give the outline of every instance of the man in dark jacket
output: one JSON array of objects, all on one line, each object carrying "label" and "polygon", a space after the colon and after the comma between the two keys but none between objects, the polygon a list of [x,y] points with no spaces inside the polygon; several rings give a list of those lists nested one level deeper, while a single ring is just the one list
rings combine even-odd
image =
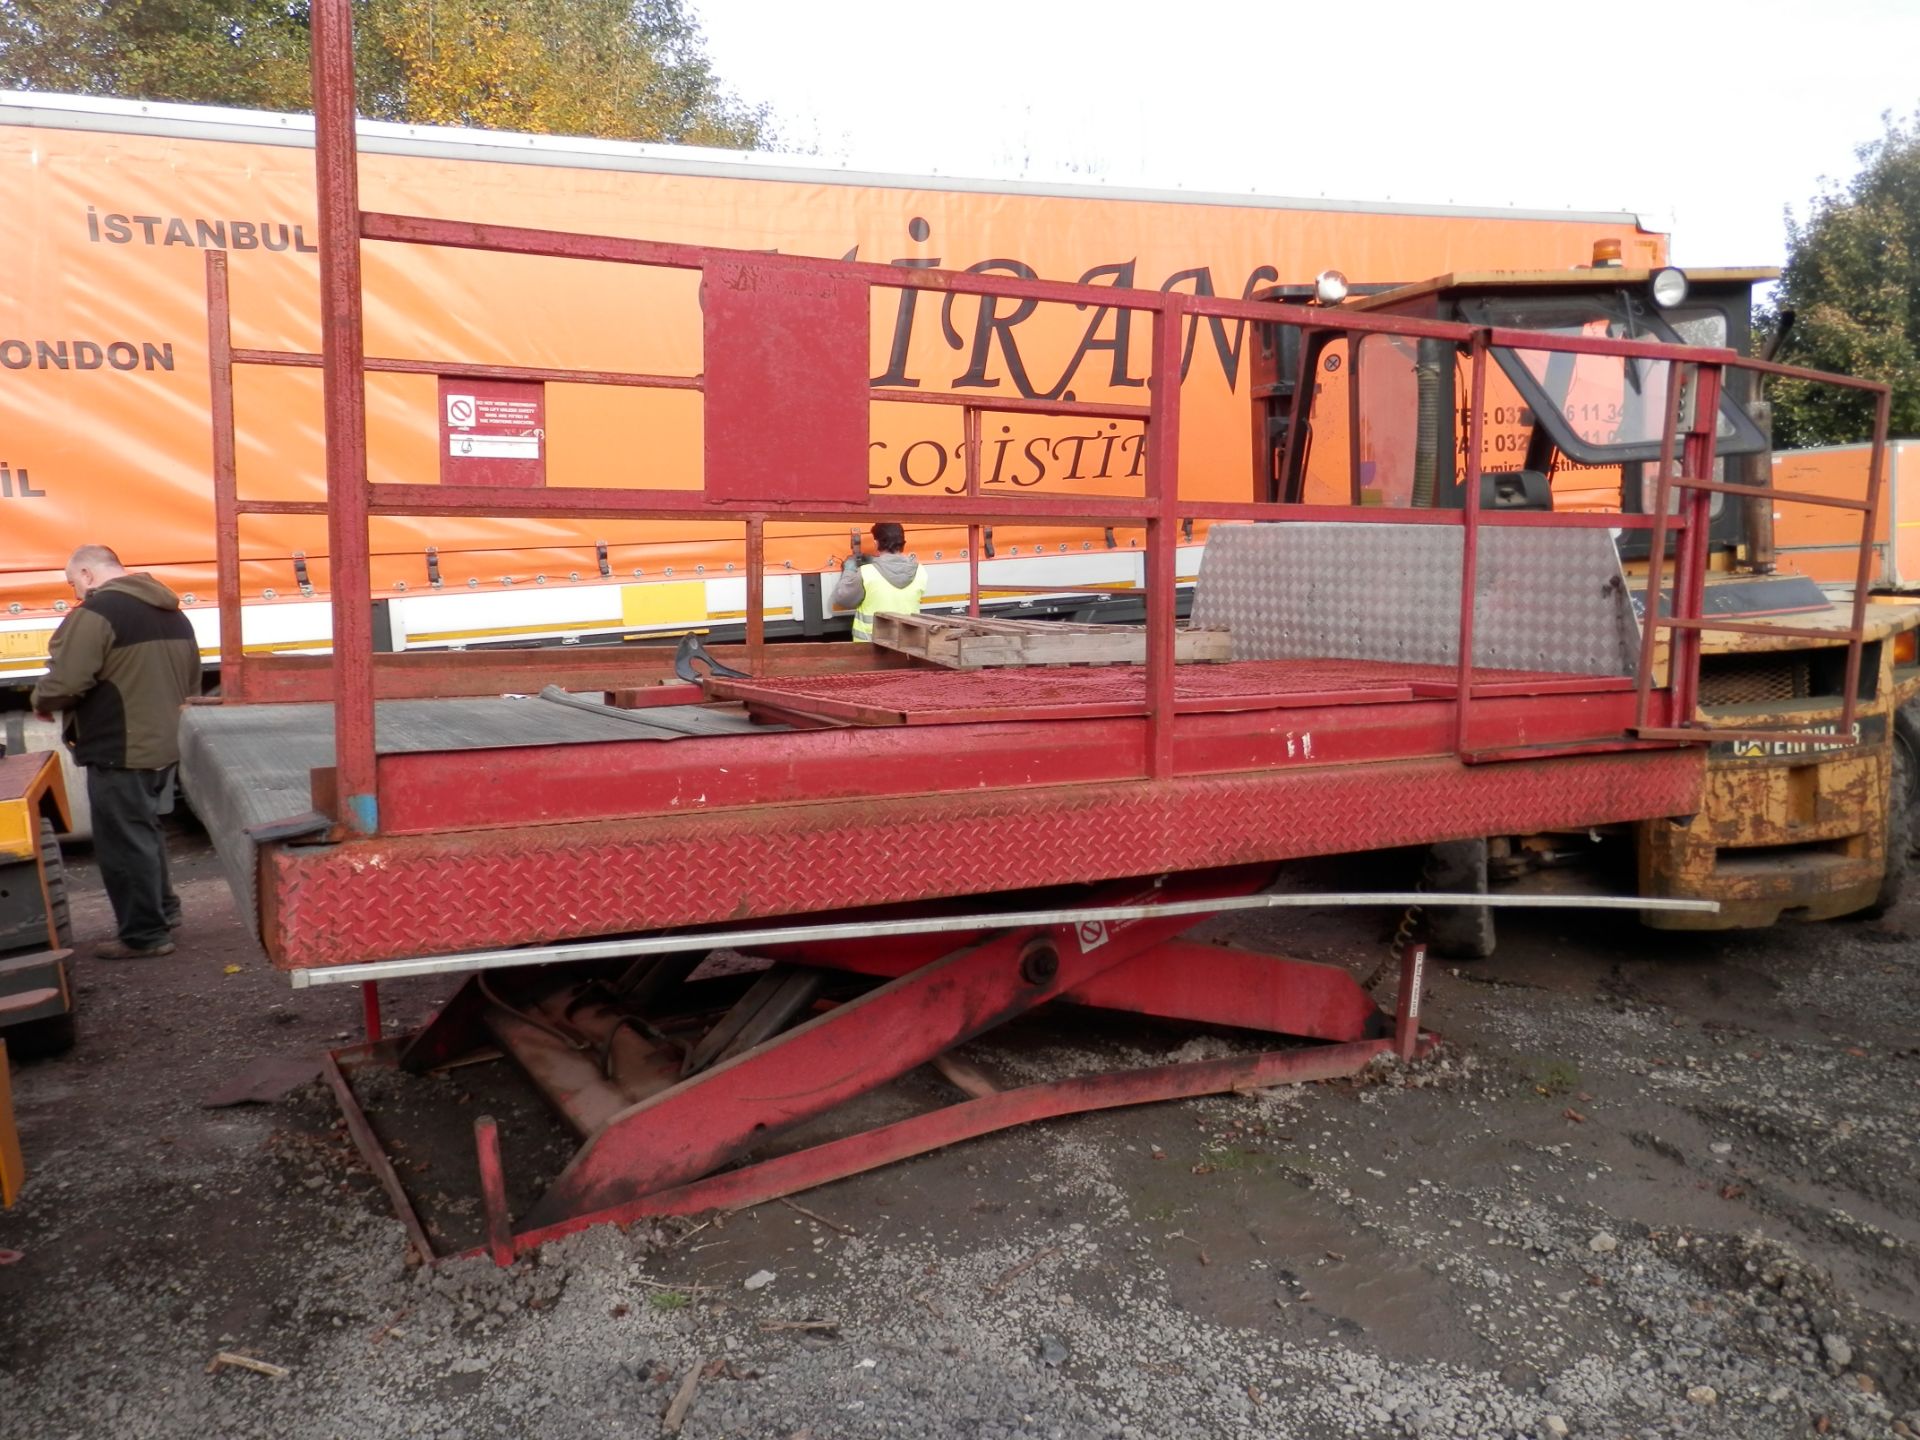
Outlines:
[{"label": "man in dark jacket", "polygon": [[111,549],[93,544],[76,550],[65,573],[80,602],[50,638],[50,671],[35,687],[31,701],[37,713],[62,712],[66,739],[78,764],[87,768],[96,857],[115,916],[119,937],[96,948],[100,958],[162,957],[175,950],[168,932],[180,923],[180,904],[170,882],[161,816],[171,811],[180,706],[200,689],[199,642],[174,593],[147,574],[129,574]]}]

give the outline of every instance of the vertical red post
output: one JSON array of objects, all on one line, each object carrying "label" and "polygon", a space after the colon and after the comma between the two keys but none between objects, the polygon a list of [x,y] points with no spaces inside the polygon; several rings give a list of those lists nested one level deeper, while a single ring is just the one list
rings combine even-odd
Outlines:
[{"label": "vertical red post", "polygon": [[1417,1048],[1420,1029],[1419,1021],[1426,951],[1424,942],[1410,941],[1402,948],[1399,992],[1396,1005],[1395,1030],[1395,1053],[1403,1062],[1412,1060]]},{"label": "vertical red post", "polygon": [[[1703,614],[1705,577],[1708,570],[1712,495],[1696,487],[1687,487],[1685,511],[1688,529],[1681,548],[1685,564],[1676,566],[1674,611],[1676,616],[1697,622]],[[1693,418],[1686,440],[1683,478],[1712,481],[1721,385],[1720,366],[1702,363],[1696,370]],[[1670,644],[1674,709],[1685,725],[1693,722],[1697,700],[1699,663],[1703,637],[1697,626],[1674,631]]]},{"label": "vertical red post", "polygon": [[1463,533],[1455,745],[1456,753],[1464,758],[1468,752],[1470,706],[1473,683],[1481,481],[1488,332],[1476,329],[1470,343],[1471,379],[1463,500]]},{"label": "vertical red post", "polygon": [[968,555],[969,583],[968,614],[977,617],[980,612],[980,576],[981,548],[983,541],[983,527],[977,523],[968,525]]},{"label": "vertical red post", "polygon": [[350,0],[315,0],[311,19],[315,123],[329,548],[335,712],[335,764],[340,824],[362,834],[379,829],[375,767],[363,312],[352,14]]},{"label": "vertical red post", "polygon": [[363,1019],[367,1044],[377,1043],[383,1036],[383,1028],[378,981],[364,981],[361,986],[363,1006]]},{"label": "vertical red post", "polygon": [[750,673],[757,677],[765,675],[765,516],[756,514],[748,517],[746,524],[746,608],[745,631]]},{"label": "vertical red post", "polygon": [[1187,306],[1183,296],[1168,292],[1154,312],[1145,494],[1157,511],[1146,526],[1146,688],[1148,707],[1148,777],[1165,780],[1173,775],[1175,666],[1174,655],[1176,606],[1179,478],[1178,467],[1182,335]]},{"label": "vertical red post", "polygon": [[1865,609],[1872,580],[1873,545],[1877,535],[1884,488],[1887,437],[1890,423],[1890,391],[1883,390],[1878,394],[1865,510],[1862,516],[1862,543],[1857,566],[1851,611],[1849,651],[1845,671],[1843,711],[1839,731],[1843,737],[1851,734],[1857,706]]},{"label": "vertical red post", "polygon": [[963,408],[963,457],[966,493],[970,497],[977,497],[980,493],[980,450],[982,431],[982,415],[979,407],[968,405]]},{"label": "vertical red post", "polygon": [[[1635,730],[1647,728],[1658,637],[1662,629],[1659,608],[1665,562],[1671,482],[1678,424],[1681,365],[1667,360],[1667,385],[1660,454],[1653,499],[1653,522],[1649,535],[1649,555],[1642,625],[1640,667],[1636,681]],[[1668,719],[1671,725],[1683,725],[1687,719],[1676,712]],[[1672,648],[1670,639],[1668,677],[1670,686],[1674,672]],[[1645,489],[1642,485],[1642,504],[1646,503]]]},{"label": "vertical red post", "polygon": [[515,1244],[512,1232],[496,1121],[489,1114],[476,1117],[474,1128],[482,1201],[487,1233],[488,1250],[496,1265],[502,1268],[510,1268],[515,1258]]},{"label": "vertical red post", "polygon": [[222,690],[226,696],[244,699],[242,601],[239,571],[237,469],[234,406],[230,292],[226,251],[210,250],[205,257],[208,309],[210,390],[214,502],[216,529],[217,596]]}]

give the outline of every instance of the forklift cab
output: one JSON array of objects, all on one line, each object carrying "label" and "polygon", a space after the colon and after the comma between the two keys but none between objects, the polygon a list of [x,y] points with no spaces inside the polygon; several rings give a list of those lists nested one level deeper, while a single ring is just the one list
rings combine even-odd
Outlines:
[{"label": "forklift cab", "polygon": [[[1379,333],[1349,335],[1298,324],[1260,324],[1253,347],[1255,494],[1266,501],[1310,505],[1458,508],[1462,502],[1472,369],[1465,348],[1451,342]],[[1482,508],[1596,510],[1644,513],[1651,503],[1671,366],[1661,362],[1498,346],[1491,348],[1482,439]],[[1773,278],[1772,270],[1650,271],[1600,266],[1580,271],[1463,273],[1349,296],[1328,310],[1569,335],[1646,340],[1748,352],[1752,285]],[[1716,478],[1765,485],[1769,480],[1768,428],[1754,417],[1751,373],[1727,371],[1716,444]],[[1711,538],[1716,551],[1758,545],[1739,506],[1715,494]],[[1259,297],[1296,304],[1330,298],[1325,276],[1317,298],[1309,287],[1270,289]],[[1619,536],[1623,559],[1644,558],[1648,533],[1634,529]]]}]

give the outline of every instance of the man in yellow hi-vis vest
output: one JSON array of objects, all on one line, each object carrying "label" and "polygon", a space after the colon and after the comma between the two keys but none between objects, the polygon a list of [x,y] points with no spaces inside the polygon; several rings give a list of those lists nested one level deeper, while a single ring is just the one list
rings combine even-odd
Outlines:
[{"label": "man in yellow hi-vis vest", "polygon": [[926,572],[913,557],[904,554],[905,532],[900,524],[880,521],[872,526],[871,533],[880,553],[870,560],[857,554],[848,556],[830,601],[838,609],[855,609],[851,636],[856,642],[872,643],[874,614],[918,614],[926,589]]}]

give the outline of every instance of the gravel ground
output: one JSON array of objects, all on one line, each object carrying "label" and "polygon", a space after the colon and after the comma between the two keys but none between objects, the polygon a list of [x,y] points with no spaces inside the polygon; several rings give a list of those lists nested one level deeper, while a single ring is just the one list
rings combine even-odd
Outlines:
[{"label": "gravel ground", "polygon": [[[1449,1038],[1434,1059],[1344,1082],[1075,1118],[991,1137],[798,1197],[719,1218],[584,1233],[502,1271],[481,1260],[418,1268],[317,1084],[265,1104],[207,1109],[202,1098],[264,1058],[308,1055],[358,1026],[351,993],[293,992],[259,960],[204,844],[183,833],[177,847],[189,920],[176,957],[120,966],[84,958],[110,925],[91,867],[76,864],[84,1034],[72,1055],[16,1068],[14,1091],[33,1175],[0,1240],[23,1257],[0,1268],[0,1437],[652,1437],[687,1386],[684,1437],[1435,1437],[1882,1436],[1920,1433],[1914,1121],[1920,1102],[1920,913],[1738,937],[1666,937],[1606,918],[1537,917],[1506,922],[1498,959],[1431,973],[1427,1020]],[[1215,1053],[1244,1040],[1065,1015],[968,1049],[966,1057],[1003,1082]],[[1370,971],[1391,916],[1301,912],[1221,925],[1220,936]],[[402,1159],[414,1183],[444,1186],[443,1224],[472,1218],[470,1174],[440,1156]],[[388,997],[403,1022],[422,1018],[445,988],[423,982]],[[923,1073],[876,1103],[897,1110],[943,1092]],[[223,1349],[285,1366],[281,1378],[208,1363]]]}]

